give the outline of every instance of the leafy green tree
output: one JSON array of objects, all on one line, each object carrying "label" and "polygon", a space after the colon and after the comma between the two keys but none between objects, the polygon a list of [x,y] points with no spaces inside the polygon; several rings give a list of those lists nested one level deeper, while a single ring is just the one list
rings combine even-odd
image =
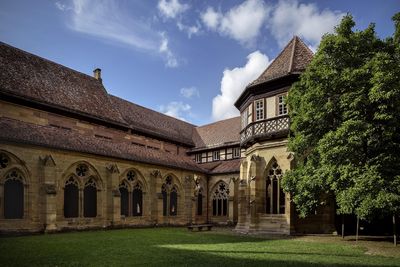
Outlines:
[{"label": "leafy green tree", "polygon": [[338,207],[337,214],[355,214],[364,219],[379,213],[400,214],[400,12],[393,17],[395,31],[393,37],[382,40],[376,36],[373,23],[363,31],[352,31],[355,24],[351,15],[347,15],[335,29],[335,33],[325,35],[312,61],[297,83],[292,86],[287,100],[290,108],[291,126],[291,135],[289,139],[289,149],[295,153],[297,167],[286,173],[283,180],[284,191],[290,192],[300,216],[304,217],[313,212],[318,206],[323,205],[327,195],[334,197]]}]

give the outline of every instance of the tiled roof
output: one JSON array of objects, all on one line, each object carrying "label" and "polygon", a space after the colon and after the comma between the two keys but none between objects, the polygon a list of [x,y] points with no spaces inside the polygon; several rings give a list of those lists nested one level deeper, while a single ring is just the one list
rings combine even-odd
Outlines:
[{"label": "tiled roof", "polygon": [[203,168],[208,170],[210,174],[215,174],[234,173],[239,173],[240,171],[240,164],[241,160],[239,159],[233,159],[235,160],[219,161],[201,164],[200,166]]},{"label": "tiled roof", "polygon": [[113,108],[107,93],[101,82],[92,77],[29,53],[0,42],[0,91],[4,93],[23,98],[32,101],[53,106],[57,106],[70,111],[101,119],[102,120],[121,124],[125,124],[119,112]]},{"label": "tiled roof", "polygon": [[194,171],[208,172],[193,161],[190,157],[182,155],[176,155],[158,150],[148,149],[124,142],[120,142],[113,140],[106,140],[92,136],[85,135],[73,130],[66,130],[49,126],[42,126],[28,123],[6,118],[0,118],[0,128],[3,129],[0,133],[0,141],[41,146],[64,150],[87,153],[109,157],[135,161],[139,162],[178,168]]},{"label": "tiled roof", "polygon": [[110,98],[113,104],[119,111],[123,118],[130,126],[130,128],[153,135],[189,145],[193,145],[192,134],[195,127],[194,125],[163,114],[138,105],[114,96],[110,95]]},{"label": "tiled roof", "polygon": [[299,37],[295,36],[292,39],[275,59],[259,77],[248,85],[247,87],[249,87],[282,77],[292,73],[299,73],[305,70],[305,69],[312,59],[313,57],[313,53],[303,41]]},{"label": "tiled roof", "polygon": [[193,140],[195,144],[195,149],[197,150],[203,148],[211,148],[219,146],[230,145],[234,145],[239,143],[240,123],[240,117],[235,117],[228,119],[224,120],[213,123],[195,128],[193,135]]}]

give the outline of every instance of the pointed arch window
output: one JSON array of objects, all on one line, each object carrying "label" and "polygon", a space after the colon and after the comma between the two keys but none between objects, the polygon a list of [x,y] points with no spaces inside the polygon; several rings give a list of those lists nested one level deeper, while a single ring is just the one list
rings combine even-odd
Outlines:
[{"label": "pointed arch window", "polygon": [[280,167],[276,161],[274,161],[271,166],[267,173],[266,184],[266,213],[271,214],[285,214],[285,194],[282,189],[280,185],[281,180],[282,176],[282,171]]},{"label": "pointed arch window", "polygon": [[220,184],[217,184],[216,188],[213,194],[213,216],[227,216],[228,212],[228,203],[229,189],[228,189],[226,184],[222,182],[218,183]]},{"label": "pointed arch window", "polygon": [[122,182],[119,186],[120,196],[120,203],[121,215],[128,217],[129,215],[129,195],[128,186],[126,182]]},{"label": "pointed arch window", "polygon": [[142,209],[143,209],[142,205],[143,201],[142,200],[143,196],[142,187],[138,182],[133,188],[132,195],[132,212],[133,216],[142,216]]},{"label": "pointed arch window", "polygon": [[4,219],[22,219],[24,215],[24,183],[23,185],[24,178],[19,172],[15,170],[8,173],[5,179],[4,188]]},{"label": "pointed arch window", "polygon": [[167,176],[164,183],[161,188],[162,197],[163,201],[163,216],[176,216],[178,213],[178,190],[176,186],[177,185],[173,185],[173,179],[171,176]]},{"label": "pointed arch window", "polygon": [[96,184],[92,178],[91,178],[85,183],[84,192],[84,217],[96,217],[97,215],[97,188]]},{"label": "pointed arch window", "polygon": [[64,217],[66,218],[70,218],[79,217],[79,194],[78,183],[72,176],[65,182],[64,191]]}]

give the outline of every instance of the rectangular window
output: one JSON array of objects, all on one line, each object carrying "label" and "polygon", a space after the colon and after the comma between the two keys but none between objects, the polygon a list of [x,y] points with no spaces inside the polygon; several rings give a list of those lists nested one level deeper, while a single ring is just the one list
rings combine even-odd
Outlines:
[{"label": "rectangular window", "polygon": [[220,158],[220,151],[214,151],[213,154],[213,161],[218,161]]},{"label": "rectangular window", "polygon": [[234,148],[233,153],[233,157],[236,158],[240,158],[240,153],[241,155],[240,150],[240,148],[238,147],[239,148]]},{"label": "rectangular window", "polygon": [[202,157],[201,153],[199,154],[195,154],[195,159],[196,163],[201,163],[202,161]]},{"label": "rectangular window", "polygon": [[278,115],[284,115],[288,113],[287,105],[286,105],[284,97],[285,97],[284,95],[280,95],[279,97],[278,95]]},{"label": "rectangular window", "polygon": [[259,99],[261,100],[256,100],[255,103],[255,113],[256,117],[255,119],[256,121],[261,120],[265,119],[264,118],[264,99]]},{"label": "rectangular window", "polygon": [[247,124],[248,124],[252,123],[253,119],[252,118],[252,112],[253,112],[252,110],[253,108],[251,103],[248,108]]}]

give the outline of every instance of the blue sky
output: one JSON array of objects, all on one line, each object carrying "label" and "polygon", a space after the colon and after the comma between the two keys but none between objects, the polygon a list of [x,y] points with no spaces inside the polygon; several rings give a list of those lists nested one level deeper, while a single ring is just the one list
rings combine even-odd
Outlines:
[{"label": "blue sky", "polygon": [[98,67],[102,69],[103,84],[110,93],[138,104],[199,125],[238,115],[232,104],[247,84],[256,78],[269,64],[293,35],[298,35],[313,49],[317,49],[320,38],[325,32],[331,32],[342,16],[348,12],[353,15],[358,29],[363,29],[371,22],[376,23],[377,34],[381,37],[392,35],[394,29],[391,18],[400,8],[400,0],[361,1],[335,0],[306,1],[294,0],[273,1],[261,0],[234,1],[134,0],[40,0],[36,1],[2,0],[0,4],[0,41],[4,42],[89,75]]}]

